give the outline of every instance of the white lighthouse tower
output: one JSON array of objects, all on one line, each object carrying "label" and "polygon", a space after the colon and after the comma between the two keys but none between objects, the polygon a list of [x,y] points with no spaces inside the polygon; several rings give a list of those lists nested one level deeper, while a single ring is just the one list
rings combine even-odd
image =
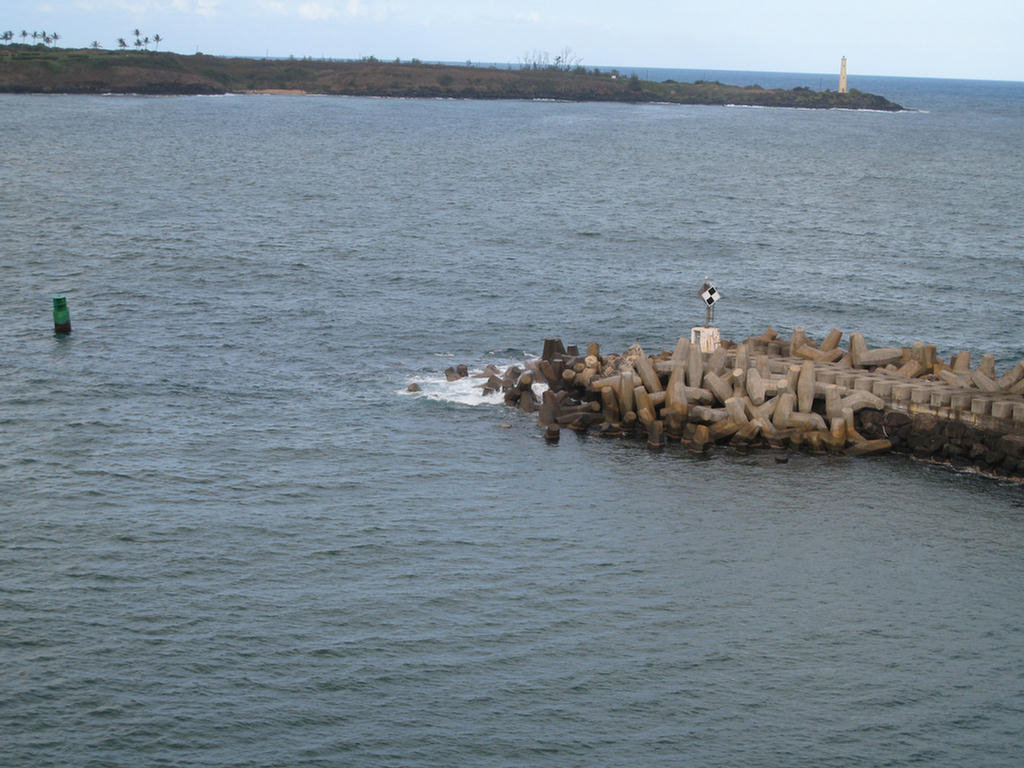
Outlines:
[{"label": "white lighthouse tower", "polygon": [[841,64],[840,71],[838,93],[848,93],[847,78],[847,73],[846,58],[844,55],[841,59]]}]

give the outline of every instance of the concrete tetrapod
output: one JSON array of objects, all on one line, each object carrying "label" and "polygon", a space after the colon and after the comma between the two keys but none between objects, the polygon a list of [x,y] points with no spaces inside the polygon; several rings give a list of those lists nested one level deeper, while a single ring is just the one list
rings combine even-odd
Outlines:
[{"label": "concrete tetrapod", "polygon": [[[796,338],[805,353],[791,358],[793,344],[768,331],[737,346],[725,341],[712,353],[703,353],[683,335],[671,350],[649,355],[634,344],[622,355],[600,355],[597,345],[588,345],[586,356],[554,339],[545,346],[545,358],[527,363],[525,371],[485,369],[485,391],[503,390],[506,402],[527,412],[539,409],[538,421],[546,429],[562,426],[583,432],[595,427],[601,435],[642,436],[652,448],[678,440],[698,451],[717,441],[743,450],[760,445],[863,455],[892,450],[940,459],[963,457],[1010,477],[1024,473],[1024,411],[1024,360],[998,375],[995,356],[981,356],[982,364],[972,371],[967,353],[957,353],[948,365],[937,358],[934,345],[917,342],[905,348],[868,348],[861,334],[849,334],[849,353],[838,348],[842,333],[832,328],[819,349],[805,334]],[[550,385],[539,404],[531,388],[538,379]]]}]

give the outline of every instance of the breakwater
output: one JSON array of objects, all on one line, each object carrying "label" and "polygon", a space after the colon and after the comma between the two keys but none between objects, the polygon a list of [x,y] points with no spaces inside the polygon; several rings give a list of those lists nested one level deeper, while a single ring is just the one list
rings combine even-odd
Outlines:
[{"label": "breakwater", "polygon": [[[862,334],[850,333],[842,349],[843,332],[833,328],[819,343],[798,327],[787,340],[771,329],[738,343],[724,341],[711,351],[702,351],[698,342],[682,336],[672,350],[649,355],[637,344],[618,354],[602,354],[598,344],[565,347],[558,338],[546,341],[540,358],[504,371],[490,368],[479,374],[485,391],[503,392],[506,404],[536,415],[548,441],[557,441],[562,429],[643,440],[653,449],[674,440],[699,453],[721,444],[739,451],[768,448],[863,455],[897,452],[1009,478],[1024,479],[1024,360],[999,375],[992,355],[985,354],[973,368],[969,351],[960,351],[948,362],[939,359],[934,346],[919,342],[903,348],[869,348]],[[463,366],[445,372],[450,379],[469,375]]]}]

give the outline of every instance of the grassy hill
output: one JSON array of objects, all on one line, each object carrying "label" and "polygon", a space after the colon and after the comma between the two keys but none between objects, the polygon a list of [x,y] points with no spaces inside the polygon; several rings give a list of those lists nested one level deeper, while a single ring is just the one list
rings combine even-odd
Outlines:
[{"label": "grassy hill", "polygon": [[902,107],[878,96],[853,90],[846,94],[802,88],[768,90],[755,85],[740,87],[713,82],[655,82],[577,67],[571,70],[551,68],[505,69],[402,62],[383,62],[372,58],[357,61],[269,60],[153,52],[47,48],[42,45],[11,44],[0,49],[0,93],[64,93],[211,94],[271,91],[294,91],[323,94],[484,99],[551,99],[581,101],[658,102],[719,105],[730,104],[787,107],[898,110]]}]

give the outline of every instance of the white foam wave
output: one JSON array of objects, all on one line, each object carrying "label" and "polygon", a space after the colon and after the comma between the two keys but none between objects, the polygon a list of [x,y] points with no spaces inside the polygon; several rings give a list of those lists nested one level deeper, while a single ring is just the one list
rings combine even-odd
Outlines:
[{"label": "white foam wave", "polygon": [[[470,368],[468,377],[449,382],[443,373],[410,376],[406,381],[404,388],[396,392],[396,394],[432,401],[452,403],[469,406],[500,405],[504,404],[504,393],[500,391],[484,394],[483,389],[486,383],[487,378],[474,378],[475,375],[482,373],[483,368]],[[534,382],[533,389],[539,399],[543,393],[547,386]],[[408,391],[412,384],[418,385],[419,391]]]},{"label": "white foam wave", "polygon": [[408,380],[408,385],[417,384],[419,391],[400,390],[398,393],[416,398],[434,401],[455,403],[469,406],[494,405],[503,403],[503,396],[501,391],[485,395],[482,388],[486,380],[470,377],[448,382],[444,374],[412,377]]},{"label": "white foam wave", "polygon": [[768,110],[781,109],[787,109],[795,111],[822,112],[832,112],[845,111],[862,113],[889,114],[897,114],[903,112],[911,112],[917,110],[899,110],[895,111],[889,110],[869,109],[842,107],[829,107],[825,108],[815,107],[783,107],[764,105],[742,104],[728,103],[724,105],[726,108],[747,109],[764,109]]}]

